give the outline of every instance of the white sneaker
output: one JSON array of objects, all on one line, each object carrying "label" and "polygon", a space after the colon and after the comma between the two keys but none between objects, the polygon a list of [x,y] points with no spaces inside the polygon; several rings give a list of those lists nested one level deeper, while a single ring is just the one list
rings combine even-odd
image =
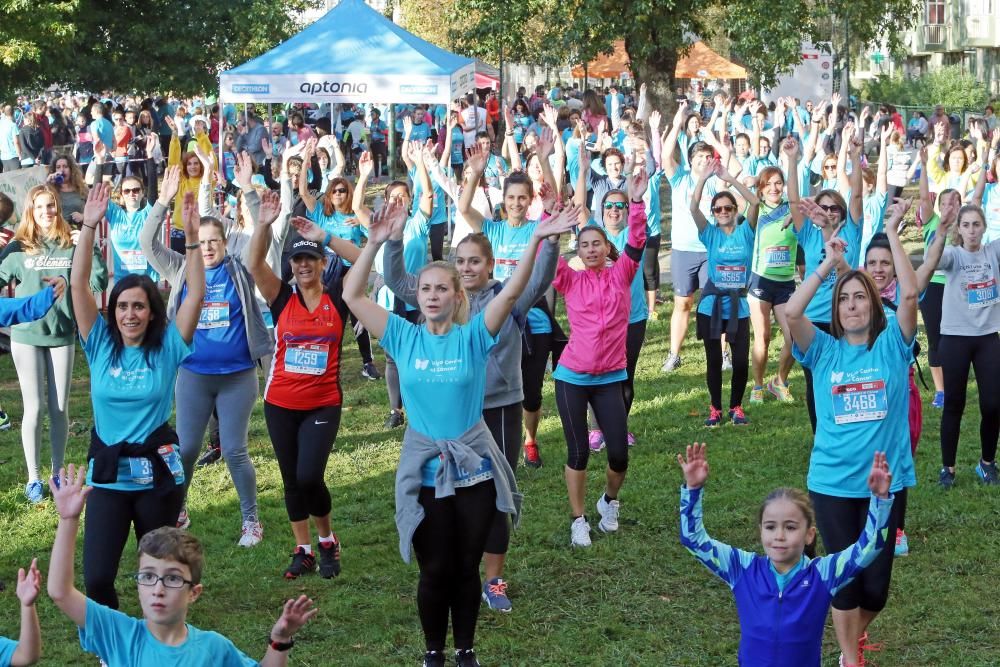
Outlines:
[{"label": "white sneaker", "polygon": [[248,548],[255,546],[261,542],[263,537],[263,533],[262,524],[254,518],[243,521],[241,538],[238,543],[239,546]]},{"label": "white sneaker", "polygon": [[618,500],[606,501],[603,493],[596,505],[597,511],[602,516],[598,526],[601,531],[607,533],[616,532],[619,527],[618,519],[620,506]]},{"label": "white sneaker", "polygon": [[584,517],[579,517],[572,522],[571,527],[571,546],[578,547],[591,547],[590,530],[589,524]]},{"label": "white sneaker", "polygon": [[186,530],[191,526],[191,521],[187,510],[186,505],[183,505],[178,517],[176,524],[177,529]]}]

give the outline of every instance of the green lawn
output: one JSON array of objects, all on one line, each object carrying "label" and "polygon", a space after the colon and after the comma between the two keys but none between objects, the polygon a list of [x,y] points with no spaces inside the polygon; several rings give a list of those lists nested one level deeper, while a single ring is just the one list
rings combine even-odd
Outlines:
[{"label": "green lawn", "polygon": [[[811,442],[798,367],[790,380],[798,403],[749,409],[750,427],[707,430],[701,426],[707,406],[702,350],[691,335],[680,371],[667,377],[658,372],[666,349],[668,308],[663,307],[659,322],[651,322],[638,374],[631,428],[639,437],[622,497],[623,524],[618,536],[596,536],[591,550],[569,548],[569,515],[562,475],[565,449],[552,398],[552,383],[547,381],[540,441],[545,464],[540,470],[521,468],[517,473],[526,499],[522,526],[513,537],[508,569],[514,612],[504,616],[483,610],[476,646],[484,665],[734,665],[739,629],[730,592],[679,546],[677,514],[680,475],[673,458],[686,442],[708,441],[713,475],[706,494],[706,522],[712,536],[745,548],[760,549],[754,523],[758,503],[773,486],[804,484]],[[238,549],[239,519],[237,499],[224,464],[196,472],[190,498],[192,532],[204,540],[207,556],[204,596],[192,607],[190,622],[225,634],[250,655],[261,656],[266,635],[286,598],[303,592],[315,598],[321,612],[299,636],[290,662],[297,665],[417,665],[423,648],[415,601],[417,568],[400,562],[393,516],[393,478],[401,431],[384,432],[385,385],[360,379],[357,349],[350,340],[344,347],[345,416],[326,476],[334,494],[334,527],[343,542],[343,575],[329,582],[314,575],[291,583],[280,578],[293,546],[282,503],[281,484],[259,407],[251,424],[251,452],[257,468],[265,541],[253,550]],[[978,426],[974,392],[963,431],[958,483],[950,494],[936,488],[938,412],[930,408],[928,391],[925,429],[917,459],[919,486],[911,495],[908,523],[912,555],[897,562],[888,608],[873,627],[872,640],[885,643],[876,665],[998,665],[993,639],[997,633],[996,562],[1000,544],[998,491],[979,487],[970,473],[977,456]],[[10,358],[0,360],[4,405],[15,418],[15,428],[0,434],[0,576],[9,583],[0,600],[0,635],[17,636],[17,602],[10,584],[17,567],[38,556],[44,573],[57,518],[51,500],[32,507],[23,498],[24,469],[17,426],[21,398]],[[73,627],[43,595],[40,602],[45,666],[97,663],[80,651]],[[83,461],[90,418],[86,364],[78,351],[71,414],[73,424],[68,460]],[[593,457],[588,504],[600,493],[604,455]],[[121,577],[122,610],[139,614],[134,584]],[[824,665],[837,664],[832,628],[826,634]],[[129,544],[120,572],[135,570],[134,544]]]}]

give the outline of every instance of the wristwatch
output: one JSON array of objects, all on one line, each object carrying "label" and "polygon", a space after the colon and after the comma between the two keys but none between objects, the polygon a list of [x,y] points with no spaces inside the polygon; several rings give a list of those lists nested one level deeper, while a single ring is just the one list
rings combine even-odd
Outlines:
[{"label": "wristwatch", "polygon": [[290,650],[294,645],[294,639],[291,637],[287,643],[278,642],[274,640],[269,636],[268,638],[269,646],[274,650],[280,652],[286,652]]}]

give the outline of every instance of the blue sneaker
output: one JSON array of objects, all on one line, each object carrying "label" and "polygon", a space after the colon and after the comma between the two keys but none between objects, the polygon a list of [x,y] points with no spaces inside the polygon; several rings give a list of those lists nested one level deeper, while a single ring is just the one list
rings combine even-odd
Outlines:
[{"label": "blue sneaker", "polygon": [[979,464],[974,467],[974,471],[980,482],[986,485],[996,485],[1000,484],[1000,476],[998,476],[998,472],[996,462],[987,464],[980,460]]},{"label": "blue sneaker", "polygon": [[494,578],[489,580],[484,584],[482,597],[490,609],[502,612],[510,612],[512,608],[511,602],[506,594],[507,584],[502,578]]},{"label": "blue sneaker", "polygon": [[932,407],[939,409],[943,409],[944,395],[944,391],[936,391],[934,398],[932,402]]},{"label": "blue sneaker", "polygon": [[908,540],[907,536],[903,530],[897,528],[894,552],[894,557],[901,557],[909,555]]},{"label": "blue sneaker", "polygon": [[26,484],[25,489],[25,495],[29,502],[34,504],[40,502],[43,498],[43,486],[41,481],[35,480]]},{"label": "blue sneaker", "polygon": [[955,483],[955,472],[949,471],[946,467],[941,469],[939,476],[939,486],[945,489],[951,489]]}]

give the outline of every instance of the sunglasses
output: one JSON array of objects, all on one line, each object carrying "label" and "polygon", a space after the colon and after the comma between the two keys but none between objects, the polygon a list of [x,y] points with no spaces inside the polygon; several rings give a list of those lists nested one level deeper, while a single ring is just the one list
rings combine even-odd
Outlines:
[{"label": "sunglasses", "polygon": [[139,187],[134,188],[122,188],[121,192],[126,195],[141,194],[143,188]]},{"label": "sunglasses", "polygon": [[338,194],[345,194],[349,191],[345,188],[340,187],[342,188],[337,188],[333,189],[333,193]]},{"label": "sunglasses", "polygon": [[838,168],[837,167],[836,165],[824,165],[823,169],[826,171],[834,171]]},{"label": "sunglasses", "polygon": [[605,202],[603,206],[605,210],[610,210],[614,209],[623,210],[628,207],[626,202]]},{"label": "sunglasses", "polygon": [[719,205],[712,208],[712,212],[717,213],[733,213],[737,208],[733,205]]},{"label": "sunglasses", "polygon": [[817,204],[824,212],[829,213],[833,212],[842,213],[842,208],[838,205],[829,205]]}]

